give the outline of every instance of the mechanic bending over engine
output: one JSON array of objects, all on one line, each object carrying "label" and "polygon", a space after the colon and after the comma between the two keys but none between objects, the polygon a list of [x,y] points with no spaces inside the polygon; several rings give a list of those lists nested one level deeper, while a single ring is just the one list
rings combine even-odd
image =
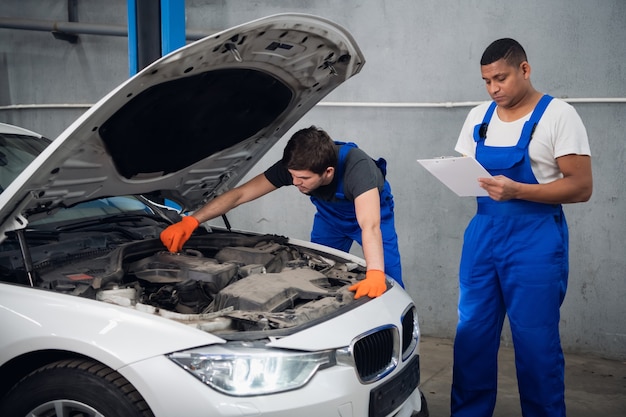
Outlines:
[{"label": "mechanic bending over engine", "polygon": [[283,152],[283,158],[268,169],[245,183],[215,198],[195,212],[165,229],[159,237],[170,252],[179,252],[199,224],[222,215],[239,205],[256,199],[286,185],[294,185],[304,194],[309,195],[316,209],[310,241],[348,252],[354,240],[362,246],[367,269],[365,279],[350,287],[349,291],[355,291],[355,299],[365,295],[373,298],[380,296],[386,289],[385,272],[402,286],[401,263],[394,223],[394,204],[389,183],[385,180],[386,161],[382,158],[375,161],[353,143],[334,142],[324,130],[312,126],[296,132],[289,140]]}]

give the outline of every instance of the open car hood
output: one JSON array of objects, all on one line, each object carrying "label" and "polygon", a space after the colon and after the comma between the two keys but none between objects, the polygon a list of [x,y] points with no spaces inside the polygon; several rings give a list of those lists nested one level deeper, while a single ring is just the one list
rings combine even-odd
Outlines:
[{"label": "open car hood", "polygon": [[365,61],[352,36],[336,23],[315,16],[299,14],[280,14],[250,22],[196,41],[158,60],[119,86],[86,112],[48,146],[0,196],[1,237],[6,231],[24,228],[29,221],[48,214],[55,209],[102,197],[151,193],[176,201],[186,210],[192,210],[234,186],[253,166],[305,113],[343,82],[360,71]]}]

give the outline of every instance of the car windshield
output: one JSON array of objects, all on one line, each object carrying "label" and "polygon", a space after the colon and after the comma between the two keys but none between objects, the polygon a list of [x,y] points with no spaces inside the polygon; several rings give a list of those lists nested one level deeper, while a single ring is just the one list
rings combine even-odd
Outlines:
[{"label": "car windshield", "polygon": [[78,204],[72,207],[62,209],[44,217],[31,222],[30,226],[36,228],[39,226],[52,225],[57,226],[62,223],[68,224],[93,219],[97,222],[104,222],[107,217],[128,214],[140,214],[153,215],[154,211],[148,206],[134,196],[118,196],[99,199]]},{"label": "car windshield", "polygon": [[47,147],[50,142],[49,139],[32,136],[8,133],[0,133],[0,193],[20,174],[33,159]]},{"label": "car windshield", "polygon": [[[8,232],[6,238],[0,245],[0,281],[24,283],[26,278],[15,271],[26,269],[25,261],[40,272],[84,257],[108,254],[122,244],[150,239],[157,239],[162,229],[171,223],[159,207],[151,208],[153,203],[136,196],[114,196],[81,203],[74,206],[52,211],[46,216],[31,220],[23,231]],[[24,257],[21,252],[24,247],[28,247],[28,256]]]}]

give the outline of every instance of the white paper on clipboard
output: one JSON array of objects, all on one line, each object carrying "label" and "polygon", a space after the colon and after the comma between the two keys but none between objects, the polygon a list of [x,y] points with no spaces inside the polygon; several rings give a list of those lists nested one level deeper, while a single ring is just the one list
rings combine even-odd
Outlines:
[{"label": "white paper on clipboard", "polygon": [[490,178],[492,177],[484,167],[473,157],[461,156],[459,157],[441,157],[429,159],[418,159],[417,161],[444,184],[459,196],[488,196],[487,192],[479,186],[477,178]]}]

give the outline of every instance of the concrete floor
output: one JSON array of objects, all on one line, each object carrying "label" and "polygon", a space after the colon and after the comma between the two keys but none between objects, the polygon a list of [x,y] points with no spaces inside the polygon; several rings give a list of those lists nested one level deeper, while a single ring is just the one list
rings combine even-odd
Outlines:
[{"label": "concrete floor", "polygon": [[[566,366],[565,376],[566,390],[565,396],[568,417],[626,417],[626,362],[613,361],[590,356],[565,354]],[[431,417],[449,417],[450,389],[452,378],[452,340],[422,336],[420,348],[421,388],[426,398]],[[500,350],[498,396],[496,407],[493,417],[516,417],[521,416],[515,371],[513,348],[501,346]]]}]

